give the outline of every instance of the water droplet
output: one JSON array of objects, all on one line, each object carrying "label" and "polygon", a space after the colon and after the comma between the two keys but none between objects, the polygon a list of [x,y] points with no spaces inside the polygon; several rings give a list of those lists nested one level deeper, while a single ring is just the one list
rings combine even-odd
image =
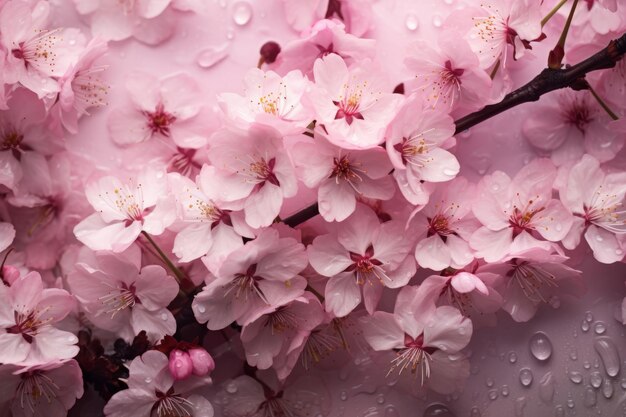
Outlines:
[{"label": "water droplet", "polygon": [[203,313],[207,312],[206,311],[206,308],[204,306],[200,305],[197,308],[198,312]]},{"label": "water droplet", "polygon": [[594,328],[594,332],[599,335],[604,334],[606,331],[606,326],[604,323],[604,322],[599,321],[595,323]]},{"label": "water droplet", "polygon": [[598,242],[602,242],[603,240],[602,236],[598,235],[597,234],[596,239]]},{"label": "water droplet", "polygon": [[226,36],[227,39],[232,40],[234,38],[234,34],[235,34],[233,29],[231,28],[230,27],[227,31]]},{"label": "water droplet", "polygon": [[533,376],[532,371],[528,368],[524,368],[520,370],[519,375],[520,382],[523,386],[527,387],[531,385],[533,380]]},{"label": "water droplet", "polygon": [[508,356],[508,359],[511,364],[512,362],[512,364],[517,362],[517,356],[516,352],[510,352]]},{"label": "water droplet", "polygon": [[552,308],[556,309],[560,308],[561,304],[561,301],[559,297],[555,296],[552,296],[554,297],[551,297],[549,302],[552,307]]},{"label": "water droplet", "polygon": [[603,379],[602,375],[597,371],[595,371],[590,374],[590,382],[591,386],[595,388],[599,388],[601,386]]},{"label": "water droplet", "polygon": [[620,358],[617,349],[613,343],[611,339],[605,337],[603,338],[598,338],[594,344],[594,348],[599,355],[601,359],[605,369],[606,373],[611,377],[616,377],[620,370]]},{"label": "water droplet", "polygon": [[392,406],[390,406],[386,408],[385,413],[385,417],[399,417],[399,414],[396,408]]},{"label": "water droplet", "polygon": [[611,380],[607,378],[606,378],[603,383],[601,390],[603,395],[606,399],[610,399],[613,395],[614,391],[614,388]]},{"label": "water droplet", "polygon": [[434,15],[432,21],[433,25],[437,28],[441,27],[443,23],[443,20],[441,16],[439,15]]},{"label": "water droplet", "polygon": [[340,394],[340,398],[342,401],[346,401],[348,397],[346,391],[342,391]]},{"label": "water droplet", "polygon": [[250,4],[243,1],[241,1],[234,4],[233,9],[233,20],[238,26],[243,26],[249,23],[251,19],[252,15],[252,9]]},{"label": "water droplet", "polygon": [[417,16],[413,13],[411,13],[406,16],[405,24],[408,30],[412,31],[416,31],[418,29],[419,25],[419,20]]},{"label": "water droplet", "polygon": [[583,364],[583,366],[585,369],[589,369],[591,368],[591,364],[587,361],[586,360]]},{"label": "water droplet", "polygon": [[150,384],[152,382],[152,378],[148,377],[146,377],[144,381],[146,382],[144,383]]},{"label": "water droplet", "polygon": [[574,350],[570,352],[569,356],[572,361],[576,361],[577,359],[577,354],[576,350]]},{"label": "water droplet", "polygon": [[378,404],[383,404],[385,402],[385,398],[382,394],[378,396],[376,401],[377,401]]},{"label": "water droplet", "polygon": [[478,407],[474,406],[471,410],[470,413],[470,417],[482,417],[482,415]]},{"label": "water droplet", "polygon": [[569,398],[566,402],[567,407],[571,409],[573,409],[575,405],[575,404],[572,398]]},{"label": "water droplet", "polygon": [[586,333],[589,329],[590,327],[589,323],[585,320],[583,320],[581,324],[581,330]]},{"label": "water droplet", "polygon": [[549,405],[553,400],[554,395],[555,391],[555,385],[554,378],[552,372],[547,372],[541,379],[539,382],[539,395],[543,402]]},{"label": "water droplet", "polygon": [[509,389],[508,385],[503,385],[500,392],[503,397],[507,397],[509,394]]},{"label": "water droplet", "polygon": [[626,390],[626,379],[622,379],[620,382],[620,385],[622,389]]},{"label": "water droplet", "polygon": [[555,414],[554,412],[555,417],[563,417],[565,416],[565,412],[564,408],[560,405],[557,405],[555,408]]},{"label": "water droplet", "polygon": [[494,191],[498,191],[500,188],[499,184],[495,183],[497,184],[493,184],[491,187],[492,190]]},{"label": "water droplet", "polygon": [[494,386],[494,382],[493,379],[489,378],[487,378],[485,382],[487,387],[492,387]]},{"label": "water droplet", "polygon": [[588,310],[585,314],[585,320],[590,323],[591,322],[593,321],[593,314],[589,311]]},{"label": "water droplet", "polygon": [[447,176],[451,177],[455,176],[458,172],[458,171],[446,168],[446,169],[443,170],[443,174]]},{"label": "water droplet", "polygon": [[229,42],[219,46],[211,47],[201,50],[198,54],[196,58],[196,64],[202,68],[210,68],[214,66],[225,59],[229,54]]},{"label": "water droplet", "polygon": [[167,313],[162,313],[161,316],[162,321],[167,321],[169,317]]},{"label": "water droplet", "polygon": [[235,394],[238,390],[237,384],[233,382],[229,382],[226,386],[226,391],[230,394]]},{"label": "water droplet", "polygon": [[540,361],[544,361],[550,358],[552,351],[552,345],[546,334],[542,332],[536,332],[531,338],[529,344],[530,350],[532,354],[536,359]]},{"label": "water droplet", "polygon": [[596,405],[597,401],[597,397],[596,392],[593,388],[589,387],[588,386],[585,390],[583,397],[583,404],[587,407],[592,407]]},{"label": "water droplet", "polygon": [[618,255],[622,255],[624,253],[623,250],[618,248],[619,249],[615,249],[615,254]]},{"label": "water droplet", "polygon": [[498,397],[498,391],[495,389],[493,389],[488,391],[488,398],[493,401],[494,399],[495,401]]},{"label": "water droplet", "polygon": [[428,406],[423,413],[423,417],[456,417],[444,404],[435,403]]},{"label": "water droplet", "polygon": [[582,382],[583,378],[582,374],[580,372],[576,371],[570,371],[569,374],[569,378],[572,382],[576,384],[580,384]]}]

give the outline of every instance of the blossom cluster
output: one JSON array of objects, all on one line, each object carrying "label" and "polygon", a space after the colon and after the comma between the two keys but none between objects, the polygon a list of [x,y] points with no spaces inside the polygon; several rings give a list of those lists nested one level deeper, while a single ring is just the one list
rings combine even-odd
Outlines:
[{"label": "blossom cluster", "polygon": [[[193,74],[185,70],[164,76],[142,68],[125,73],[124,85],[108,86],[107,68],[117,63],[106,51],[124,40],[157,48],[173,35],[181,15],[206,13],[201,0],[69,0],[88,29],[54,27],[52,1],[0,0],[0,248],[3,252],[0,289],[0,373],[3,377],[0,406],[16,416],[65,416],[87,388],[105,397],[105,416],[213,416],[215,406],[225,416],[293,415],[286,391],[293,371],[306,370],[342,349],[354,355],[389,354],[388,373],[406,376],[413,384],[445,394],[462,389],[470,368],[465,350],[476,327],[494,326],[503,312],[519,322],[529,321],[542,306],[585,294],[585,280],[568,261],[590,253],[600,263],[623,262],[626,249],[626,171],[622,164],[626,137],[626,61],[587,77],[585,88],[557,91],[526,107],[520,134],[536,152],[516,173],[497,170],[469,176],[456,147],[466,132],[456,132],[455,119],[496,103],[520,84],[519,74],[544,59],[541,46],[557,42],[569,8],[550,12],[557,2],[500,0],[470,1],[451,11],[437,37],[413,39],[403,54],[402,77],[387,72],[376,43],[375,4],[369,0],[282,0],[284,19],[300,35],[288,42],[262,44],[260,62],[243,75],[243,88],[207,99]],[[613,0],[595,0],[580,5],[570,29],[565,63],[572,64],[626,30],[625,6]],[[215,402],[209,393],[217,339],[225,339],[238,355],[245,375],[234,373],[242,401]],[[115,168],[96,165],[72,143],[89,143],[80,126],[92,113],[106,113],[101,127],[118,153],[129,156]],[[110,106],[107,97],[113,88],[125,100]],[[153,159],[136,158],[148,149]],[[619,319],[626,324],[626,301]]]}]

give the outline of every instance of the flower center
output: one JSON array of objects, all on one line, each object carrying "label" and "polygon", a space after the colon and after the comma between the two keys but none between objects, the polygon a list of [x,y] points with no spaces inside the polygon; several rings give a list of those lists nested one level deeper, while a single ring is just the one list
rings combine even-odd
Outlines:
[{"label": "flower center", "polygon": [[185,176],[189,177],[194,171],[198,172],[201,168],[200,164],[194,160],[197,151],[194,149],[188,149],[177,147],[176,152],[171,158],[168,165],[168,172],[177,172]]},{"label": "flower center", "polygon": [[271,327],[272,334],[276,334],[284,332],[285,330],[294,329],[298,329],[298,323],[297,316],[291,311],[285,307],[279,307],[275,312],[270,314],[267,319],[266,325]]},{"label": "flower center", "polygon": [[309,370],[312,365],[318,363],[323,359],[329,356],[333,352],[342,346],[342,342],[339,338],[320,329],[317,329],[312,331],[306,341],[301,357],[301,362],[305,370]]},{"label": "flower center", "polygon": [[85,69],[77,72],[71,83],[72,90],[75,98],[74,105],[79,114],[85,114],[87,108],[104,106],[108,103],[106,98],[110,87],[106,84],[96,75],[105,70],[105,67],[95,67],[93,68]]},{"label": "flower center", "polygon": [[163,104],[158,104],[154,112],[144,112],[148,120],[148,127],[153,134],[159,133],[165,136],[170,136],[170,127],[172,123],[176,120],[176,117],[166,112],[164,108]]},{"label": "flower center", "polygon": [[32,343],[33,339],[37,334],[40,328],[48,324],[53,319],[51,318],[42,319],[41,317],[49,308],[44,309],[26,312],[25,313],[16,311],[14,313],[14,317],[15,325],[6,329],[7,333],[16,334],[21,334],[24,340],[29,343]]},{"label": "flower center", "polygon": [[362,182],[363,180],[361,175],[367,172],[359,168],[359,164],[350,162],[348,154],[340,157],[334,157],[333,162],[334,166],[329,178],[334,178],[338,185],[340,180],[346,181],[358,194],[360,192],[357,187],[358,183]]},{"label": "flower center", "polygon": [[448,217],[442,214],[438,214],[431,218],[427,218],[429,223],[428,225],[427,238],[436,234],[440,236],[444,239],[449,235],[454,233],[449,227],[449,221]]},{"label": "flower center", "polygon": [[586,101],[575,98],[568,109],[566,110],[565,117],[565,122],[577,128],[580,132],[584,134],[587,127],[594,119],[591,110],[587,104]]},{"label": "flower center", "polygon": [[[20,42],[17,48],[10,51],[15,58],[23,61],[26,68],[31,66],[37,70],[52,69],[55,67],[56,55],[54,48],[56,44],[60,39],[56,35],[61,29],[50,30],[38,30],[36,35],[32,38],[24,42]],[[44,68],[45,65],[49,68]]]},{"label": "flower center", "polygon": [[269,305],[270,304],[267,300],[264,294],[258,285],[262,278],[255,276],[257,264],[252,264],[247,268],[246,272],[236,274],[233,280],[227,284],[228,288],[224,294],[225,296],[234,291],[234,297],[237,299],[242,298],[246,303],[249,298],[256,297],[260,298],[265,303]]},{"label": "flower center", "polygon": [[17,151],[21,150],[21,144],[24,138],[24,136],[16,130],[11,128],[2,133],[1,140],[2,138],[0,150],[4,151],[8,150]]},{"label": "flower center", "polygon": [[354,86],[347,85],[349,84],[344,85],[344,93],[338,100],[333,102],[338,109],[335,116],[335,119],[344,119],[348,125],[351,125],[355,119],[363,120],[364,118],[360,110],[361,102],[363,95],[363,93],[367,86],[367,82],[365,81]]},{"label": "flower center", "polygon": [[528,262],[513,258],[510,262],[514,267],[506,275],[512,278],[508,285],[517,284],[521,288],[525,296],[529,299],[536,302],[541,301],[545,303],[547,301],[541,291],[547,287],[558,287],[555,275],[554,275],[537,265],[533,265]]},{"label": "flower center", "polygon": [[401,154],[402,161],[405,165],[409,164],[419,168],[425,167],[425,166],[434,159],[429,156],[429,148],[423,131],[408,138],[404,137],[401,142],[394,145],[394,149]]},{"label": "flower center", "polygon": [[582,216],[585,221],[586,225],[593,224],[615,233],[619,234],[626,233],[626,210],[620,210],[623,204],[619,196],[615,194],[603,193],[602,186],[601,184],[593,196],[589,206],[583,205],[584,214]]},{"label": "flower center", "polygon": [[137,291],[133,283],[130,287],[125,283],[121,283],[115,287],[111,286],[111,290],[105,295],[98,298],[107,309],[105,313],[111,314],[112,318],[121,311],[127,308],[131,308],[136,304],[140,302],[135,293]]},{"label": "flower center", "polygon": [[191,417],[193,414],[193,405],[189,400],[179,395],[174,393],[174,389],[170,388],[167,393],[163,393],[157,390],[156,393],[158,400],[152,408],[151,417]]},{"label": "flower center", "polygon": [[27,414],[32,414],[39,405],[42,399],[45,401],[44,406],[51,403],[58,396],[59,386],[54,383],[50,378],[40,371],[34,371],[22,374],[21,379],[17,387],[15,398],[19,400],[19,404],[23,410],[27,408],[31,411]]},{"label": "flower center", "polygon": [[372,245],[369,245],[364,255],[358,254],[350,251],[350,258],[354,263],[344,270],[348,272],[354,271],[356,278],[356,282],[360,285],[364,285],[367,281],[371,286],[374,282],[378,282],[382,284],[386,281],[390,281],[390,278],[386,274],[384,270],[381,266],[382,262],[374,258],[374,250]]},{"label": "flower center", "polygon": [[400,375],[408,368],[413,375],[420,376],[422,385],[430,376],[430,363],[432,360],[431,356],[437,349],[423,346],[423,333],[414,339],[410,335],[405,334],[404,348],[398,350],[396,358],[392,360],[390,369],[387,374],[388,375],[397,370]]},{"label": "flower center", "polygon": [[[524,208],[520,209],[518,206],[514,206],[513,211],[509,218],[509,227],[513,228],[513,236],[516,237],[524,231],[530,231],[534,230],[533,220],[537,214],[545,210],[544,206],[536,208],[531,207],[536,203],[536,200],[530,199]],[[535,199],[539,199],[538,195]]]}]

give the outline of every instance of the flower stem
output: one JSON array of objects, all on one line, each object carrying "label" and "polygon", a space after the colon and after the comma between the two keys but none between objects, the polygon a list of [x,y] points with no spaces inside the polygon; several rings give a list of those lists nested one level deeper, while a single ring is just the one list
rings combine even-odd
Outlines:
[{"label": "flower stem", "polygon": [[322,295],[310,285],[307,285],[306,290],[314,294],[318,299],[321,303],[324,303],[325,297]]},{"label": "flower stem", "polygon": [[548,22],[558,11],[568,0],[561,0],[541,21],[541,27],[545,26]]},{"label": "flower stem", "polygon": [[560,37],[554,49],[550,52],[548,60],[548,67],[552,69],[560,69],[561,67],[565,52],[565,44],[567,37],[576,8],[579,0],[574,0],[573,4],[564,27]]},{"label": "flower stem", "polygon": [[500,63],[500,59],[498,59],[495,64],[490,74],[490,78],[493,80],[495,77],[500,67],[501,61]]},{"label": "flower stem", "polygon": [[148,241],[154,248],[157,252],[162,260],[174,275],[181,288],[181,292],[182,291],[186,293],[189,286],[193,287],[190,281],[182,271],[177,267],[173,263],[162,250],[158,245],[147,232],[143,231],[141,232]]},{"label": "flower stem", "polygon": [[587,88],[599,104],[611,118],[613,120],[618,120],[619,116],[614,112],[613,112],[603,99],[598,95],[596,91],[592,88],[590,84],[587,83]]}]

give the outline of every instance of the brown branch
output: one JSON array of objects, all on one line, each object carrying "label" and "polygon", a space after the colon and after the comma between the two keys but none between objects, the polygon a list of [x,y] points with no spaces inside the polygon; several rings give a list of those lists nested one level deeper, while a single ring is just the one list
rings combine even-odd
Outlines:
[{"label": "brown branch", "polygon": [[[554,69],[546,68],[532,80],[518,89],[506,95],[501,102],[487,106],[480,110],[463,117],[455,121],[456,128],[455,134],[460,133],[507,110],[524,103],[538,101],[542,95],[556,90],[570,87],[574,88],[583,80],[587,73],[598,70],[612,68],[620,61],[626,52],[626,33],[619,38],[611,41],[606,48],[577,64],[563,69]],[[299,225],[319,214],[317,202],[284,219],[284,223],[292,227]]]}]

